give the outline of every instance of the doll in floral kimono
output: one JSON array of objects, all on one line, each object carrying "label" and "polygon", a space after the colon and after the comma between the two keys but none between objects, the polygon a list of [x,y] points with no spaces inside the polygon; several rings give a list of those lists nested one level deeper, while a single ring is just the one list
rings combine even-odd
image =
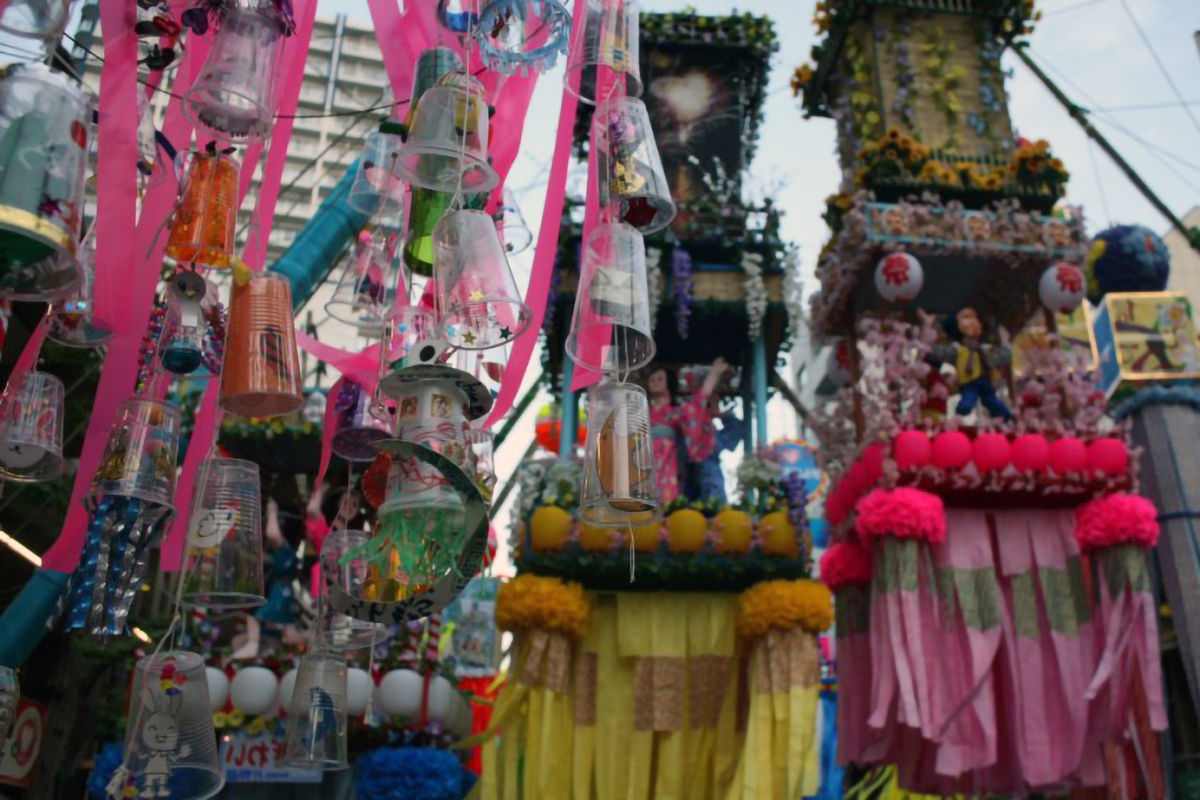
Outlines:
[{"label": "doll in floral kimono", "polygon": [[660,503],[667,504],[679,495],[679,461],[677,437],[682,437],[685,457],[692,463],[700,462],[712,452],[714,445],[714,429],[708,407],[708,399],[729,366],[723,358],[718,358],[712,365],[699,390],[682,403],[677,398],[677,381],[674,371],[662,365],[652,365],[647,373],[647,387],[650,403],[650,418],[655,468],[655,477]]}]

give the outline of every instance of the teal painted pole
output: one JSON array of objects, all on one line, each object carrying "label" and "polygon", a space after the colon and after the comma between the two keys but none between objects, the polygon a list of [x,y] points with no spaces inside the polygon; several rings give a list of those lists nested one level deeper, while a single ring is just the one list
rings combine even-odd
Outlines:
[{"label": "teal painted pole", "polygon": [[573,376],[573,363],[568,355],[564,351],[563,358],[563,373],[562,377],[559,452],[559,458],[567,458],[573,453],[575,442],[575,434],[577,426],[577,417],[576,398],[570,387]]},{"label": "teal painted pole", "polygon": [[21,666],[41,641],[49,629],[48,622],[54,618],[58,601],[66,592],[70,575],[39,568],[30,580],[10,603],[0,618],[0,666],[15,668]]},{"label": "teal painted pole", "polygon": [[760,333],[759,337],[753,342],[753,364],[754,378],[753,385],[755,398],[756,440],[759,447],[767,447],[767,374],[765,337]]}]

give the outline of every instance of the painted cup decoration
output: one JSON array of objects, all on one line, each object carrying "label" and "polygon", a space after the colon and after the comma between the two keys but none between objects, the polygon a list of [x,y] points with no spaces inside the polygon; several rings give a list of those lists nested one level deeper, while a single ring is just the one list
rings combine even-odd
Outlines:
[{"label": "painted cup decoration", "polygon": [[259,470],[257,463],[233,458],[210,458],[201,465],[194,486],[192,507],[188,523],[187,553],[188,569],[181,599],[187,604],[220,609],[253,608],[264,604],[262,509]]},{"label": "painted cup decoration", "polygon": [[9,389],[0,401],[0,477],[10,481],[33,482],[56,480],[63,472],[63,427],[65,388],[58,378],[49,374],[31,370],[22,375]]},{"label": "painted cup decoration", "polygon": [[647,235],[667,227],[674,218],[677,210],[671,195],[645,104],[635,97],[614,98],[610,101],[602,102],[593,120],[596,149],[596,165],[600,206],[614,215],[616,221],[623,222]]},{"label": "painted cup decoration", "polygon": [[579,508],[580,519],[596,526],[624,525],[628,515],[654,513],[659,509],[658,493],[654,479],[654,463],[648,399],[644,390],[633,384],[603,383],[589,389],[589,415],[583,479]]},{"label": "painted cup decoration", "polygon": [[179,200],[173,214],[166,254],[181,264],[194,264],[222,269],[230,267],[234,249],[237,207],[239,162],[228,153],[190,151],[182,160],[180,170],[183,175]]},{"label": "painted cup decoration", "polygon": [[250,277],[244,285],[234,284],[231,290],[229,328],[223,365],[220,404],[229,412],[245,417],[273,417],[291,413],[303,404],[302,386],[289,283],[279,275],[267,273]]}]

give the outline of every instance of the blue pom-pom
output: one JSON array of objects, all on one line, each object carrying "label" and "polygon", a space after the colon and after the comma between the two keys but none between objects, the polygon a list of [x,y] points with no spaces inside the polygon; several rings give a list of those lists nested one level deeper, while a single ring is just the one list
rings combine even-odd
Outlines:
[{"label": "blue pom-pom", "polygon": [[87,796],[91,800],[104,800],[106,796],[106,788],[116,770],[120,766],[123,755],[123,745],[119,743],[110,743],[103,746],[99,753],[95,756],[92,769],[88,777],[86,785]]},{"label": "blue pom-pom", "polygon": [[1086,263],[1090,301],[1096,302],[1107,293],[1163,291],[1166,287],[1170,271],[1170,256],[1164,241],[1151,230],[1142,226],[1119,225],[1101,232],[1095,236]]},{"label": "blue pom-pom", "polygon": [[356,762],[356,787],[358,800],[461,800],[474,784],[475,776],[463,768],[457,756],[447,751],[433,748],[400,747],[396,748],[379,748],[368,752]]}]

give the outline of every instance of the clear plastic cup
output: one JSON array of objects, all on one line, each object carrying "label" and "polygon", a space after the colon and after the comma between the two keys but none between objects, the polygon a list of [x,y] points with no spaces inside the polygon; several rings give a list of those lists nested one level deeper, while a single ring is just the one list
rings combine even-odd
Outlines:
[{"label": "clear plastic cup", "polygon": [[118,797],[169,797],[175,800],[204,800],[217,794],[224,787],[224,777],[212,721],[205,663],[198,654],[181,651],[168,651],[142,657],[135,668],[129,702],[123,763],[127,776]]},{"label": "clear plastic cup", "polygon": [[[77,288],[54,304],[47,336],[54,342],[63,346],[88,349],[98,347],[111,339],[111,330],[94,317],[95,247],[95,229],[92,225],[81,241],[77,255],[82,278]],[[71,256],[59,256],[60,259],[71,259]]]},{"label": "clear plastic cup", "polygon": [[400,261],[396,258],[394,238],[384,242],[376,240],[368,231],[360,232],[352,254],[341,274],[332,296],[325,306],[326,312],[335,319],[367,333],[379,331],[383,326],[388,312],[401,289],[406,283],[400,272]]},{"label": "clear plastic cup", "polygon": [[455,71],[442,77],[438,85],[423,94],[415,110],[407,139],[396,160],[396,173],[411,185],[446,193],[490,191],[498,182],[498,175],[488,162],[489,113],[486,95],[478,79]]},{"label": "clear plastic cup", "polygon": [[564,78],[564,87],[583,102],[593,105],[597,104],[597,87],[598,69],[604,67],[624,76],[625,96],[636,97],[641,95],[643,86],[640,74],[639,53],[639,6],[636,0],[576,0],[572,13],[585,15],[580,35],[571,37]]},{"label": "clear plastic cup", "polygon": [[368,135],[347,200],[350,206],[361,213],[371,215],[393,215],[402,212],[404,184],[394,172],[393,166],[403,142],[399,136],[376,130]]},{"label": "clear plastic cup", "polygon": [[266,603],[263,574],[263,541],[259,466],[255,463],[239,459],[219,457],[205,460],[196,476],[188,526],[186,579],[181,599],[186,604],[217,609],[255,608]]},{"label": "clear plastic cup", "polygon": [[0,476],[7,480],[19,482],[38,482],[56,480],[62,474],[64,461],[62,453],[65,389],[60,379],[46,373],[31,370],[26,372],[11,386],[0,401]]},{"label": "clear plastic cup", "polygon": [[141,397],[133,397],[125,400],[118,409],[99,467],[93,476],[89,497],[113,496],[128,497],[173,508],[176,472],[178,437],[181,417],[178,411],[165,403]]},{"label": "clear plastic cup", "polygon": [[533,235],[524,218],[514,194],[506,187],[503,192],[502,219],[500,225],[504,247],[509,256],[517,255],[529,248],[533,242]]},{"label": "clear plastic cup", "polygon": [[57,40],[61,35],[70,17],[72,0],[9,0],[0,13],[0,30],[18,36],[26,38],[46,40]]},{"label": "clear plastic cup", "polygon": [[645,103],[636,98],[624,97],[602,103],[593,118],[596,147],[598,189],[600,208],[614,213],[616,221],[627,223],[646,236],[667,227],[676,215],[676,205],[672,199]]},{"label": "clear plastic cup", "polygon": [[580,281],[576,291],[574,312],[565,346],[566,352],[578,364],[588,369],[607,373],[626,374],[649,363],[653,359],[656,348],[651,329],[644,239],[634,228],[624,224],[597,226],[583,247]]},{"label": "clear plastic cup", "polygon": [[[341,530],[328,533],[321,543],[322,592],[326,590],[325,583],[332,583],[352,597],[360,597],[370,574],[367,559],[362,554],[362,547],[371,537],[365,532],[353,530]],[[332,648],[340,650],[362,649],[383,643],[389,635],[385,625],[357,619],[338,612],[326,604],[320,624],[322,641]]]},{"label": "clear plastic cup", "polygon": [[660,506],[654,475],[655,466],[649,415],[649,401],[644,390],[633,384],[605,382],[594,386],[588,392],[589,417],[583,478],[579,506],[579,517],[582,522],[603,527],[614,527],[635,519],[632,515],[647,515],[648,520]]},{"label": "clear plastic cup", "polygon": [[347,688],[347,666],[341,653],[316,648],[301,660],[287,714],[286,729],[286,763],[290,765],[327,770],[339,770],[349,768],[348,751],[346,700]]},{"label": "clear plastic cup", "polygon": [[175,211],[165,253],[180,264],[196,264],[223,269],[230,267],[235,245],[235,228],[237,211],[239,162],[228,153],[211,154],[192,150],[181,159],[180,170],[184,176],[179,202]]},{"label": "clear plastic cup", "polygon": [[289,283],[279,275],[267,273],[251,277],[244,286],[234,284],[231,290],[229,325],[223,365],[220,404],[228,411],[243,417],[269,417],[285,415],[298,409],[303,404],[302,385]]},{"label": "clear plastic cup", "polygon": [[362,462],[372,462],[380,453],[373,443],[394,436],[390,419],[380,419],[371,413],[371,396],[357,383],[344,380],[336,397],[330,400],[335,403],[335,428],[331,442],[332,452],[349,461]]}]

